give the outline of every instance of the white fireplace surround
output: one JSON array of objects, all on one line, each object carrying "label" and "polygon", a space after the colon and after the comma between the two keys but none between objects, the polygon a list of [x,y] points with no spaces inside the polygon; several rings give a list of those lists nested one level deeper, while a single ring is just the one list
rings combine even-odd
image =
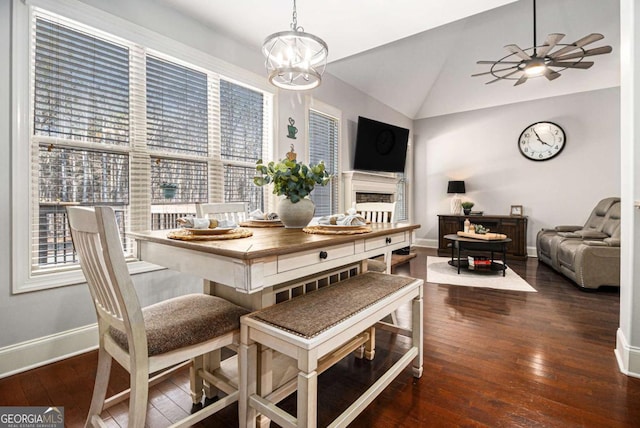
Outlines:
[{"label": "white fireplace surround", "polygon": [[356,193],[374,193],[387,194],[391,195],[391,201],[397,201],[397,186],[400,179],[394,174],[375,173],[359,171],[346,171],[342,173],[343,180],[344,200],[344,207],[349,208],[356,201]]}]

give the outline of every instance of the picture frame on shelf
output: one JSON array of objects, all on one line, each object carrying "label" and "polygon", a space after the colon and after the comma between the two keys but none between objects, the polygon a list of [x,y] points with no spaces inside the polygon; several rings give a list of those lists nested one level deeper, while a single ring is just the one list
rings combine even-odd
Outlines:
[{"label": "picture frame on shelf", "polygon": [[513,216],[518,217],[522,217],[523,215],[523,209],[522,205],[511,205],[510,210],[510,215]]}]

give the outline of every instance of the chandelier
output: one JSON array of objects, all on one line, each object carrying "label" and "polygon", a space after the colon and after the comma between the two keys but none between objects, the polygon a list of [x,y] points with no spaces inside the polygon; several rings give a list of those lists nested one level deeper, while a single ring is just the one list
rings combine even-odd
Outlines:
[{"label": "chandelier", "polygon": [[290,26],[292,30],[275,33],[267,37],[263,44],[262,51],[265,56],[265,66],[269,74],[268,79],[274,85],[280,88],[292,90],[306,90],[314,88],[320,85],[322,75],[326,66],[328,48],[325,42],[317,36],[304,32],[303,28],[297,24],[296,0],[293,0],[293,19]]},{"label": "chandelier", "polygon": [[[603,35],[596,33],[590,34],[570,44],[559,44],[565,35],[558,33],[549,34],[542,45],[536,47],[536,0],[533,0],[533,48],[522,49],[513,43],[504,47],[511,53],[496,61],[478,61],[477,64],[487,64],[491,65],[489,72],[473,74],[472,77],[488,75],[492,75],[494,79],[485,83],[489,84],[502,80],[515,80],[515,86],[525,83],[529,78],[544,76],[551,81],[561,76],[560,72],[567,69],[589,69],[594,63],[590,61],[584,61],[584,57],[610,53],[612,50],[611,46],[604,46],[585,50],[584,46],[603,39]],[[561,47],[555,51],[555,47]]]}]

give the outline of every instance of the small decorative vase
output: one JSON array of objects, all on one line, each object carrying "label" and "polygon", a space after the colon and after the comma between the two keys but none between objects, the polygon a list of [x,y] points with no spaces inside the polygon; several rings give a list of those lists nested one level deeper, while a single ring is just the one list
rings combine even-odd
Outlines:
[{"label": "small decorative vase", "polygon": [[175,197],[177,189],[176,187],[172,187],[166,186],[168,187],[161,187],[163,194],[164,198],[169,199]]},{"label": "small decorative vase", "polygon": [[286,198],[279,201],[276,210],[280,219],[286,228],[302,228],[308,225],[312,219],[315,211],[315,206],[312,200],[306,198],[301,200],[296,203],[292,203],[290,199]]},{"label": "small decorative vase", "polygon": [[463,211],[465,215],[469,215],[471,213],[471,209],[463,209]]}]

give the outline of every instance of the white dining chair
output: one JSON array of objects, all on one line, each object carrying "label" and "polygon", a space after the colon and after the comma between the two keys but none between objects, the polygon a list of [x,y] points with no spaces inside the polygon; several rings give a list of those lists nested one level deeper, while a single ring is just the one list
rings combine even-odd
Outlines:
[{"label": "white dining chair", "polygon": [[247,220],[248,216],[248,204],[245,202],[231,202],[227,203],[196,203],[196,214],[198,218],[202,218],[206,217],[221,220],[227,220],[234,221],[236,224]]},{"label": "white dining chair", "polygon": [[392,202],[388,203],[384,202],[367,202],[365,203],[356,203],[355,208],[357,213],[361,214],[365,219],[373,223],[395,223],[395,214],[396,202]]},{"label": "white dining chair", "polygon": [[[194,406],[191,414],[172,426],[190,426],[238,400],[237,384],[203,370],[205,355],[227,346],[237,346],[239,339],[239,317],[250,312],[219,297],[203,294],[184,295],[141,308],[126,263],[114,211],[111,207],[67,207],[68,217],[73,244],[88,285],[97,316],[99,337],[98,364],[92,400],[85,426],[105,426],[100,416],[103,410],[129,396],[128,426],[143,428],[145,424],[148,401],[149,375],[190,361],[191,394]],[[130,389],[105,400],[113,358],[130,373]],[[201,404],[204,380],[213,384],[227,395],[204,408]]]},{"label": "white dining chair", "polygon": [[[363,216],[368,221],[372,223],[391,223],[395,222],[395,212],[396,202],[387,203],[381,202],[368,202],[366,203],[356,203],[354,207],[357,213]],[[391,254],[384,253],[384,261],[381,261],[373,259],[368,259],[368,270],[376,272],[382,272],[391,273]]]}]

